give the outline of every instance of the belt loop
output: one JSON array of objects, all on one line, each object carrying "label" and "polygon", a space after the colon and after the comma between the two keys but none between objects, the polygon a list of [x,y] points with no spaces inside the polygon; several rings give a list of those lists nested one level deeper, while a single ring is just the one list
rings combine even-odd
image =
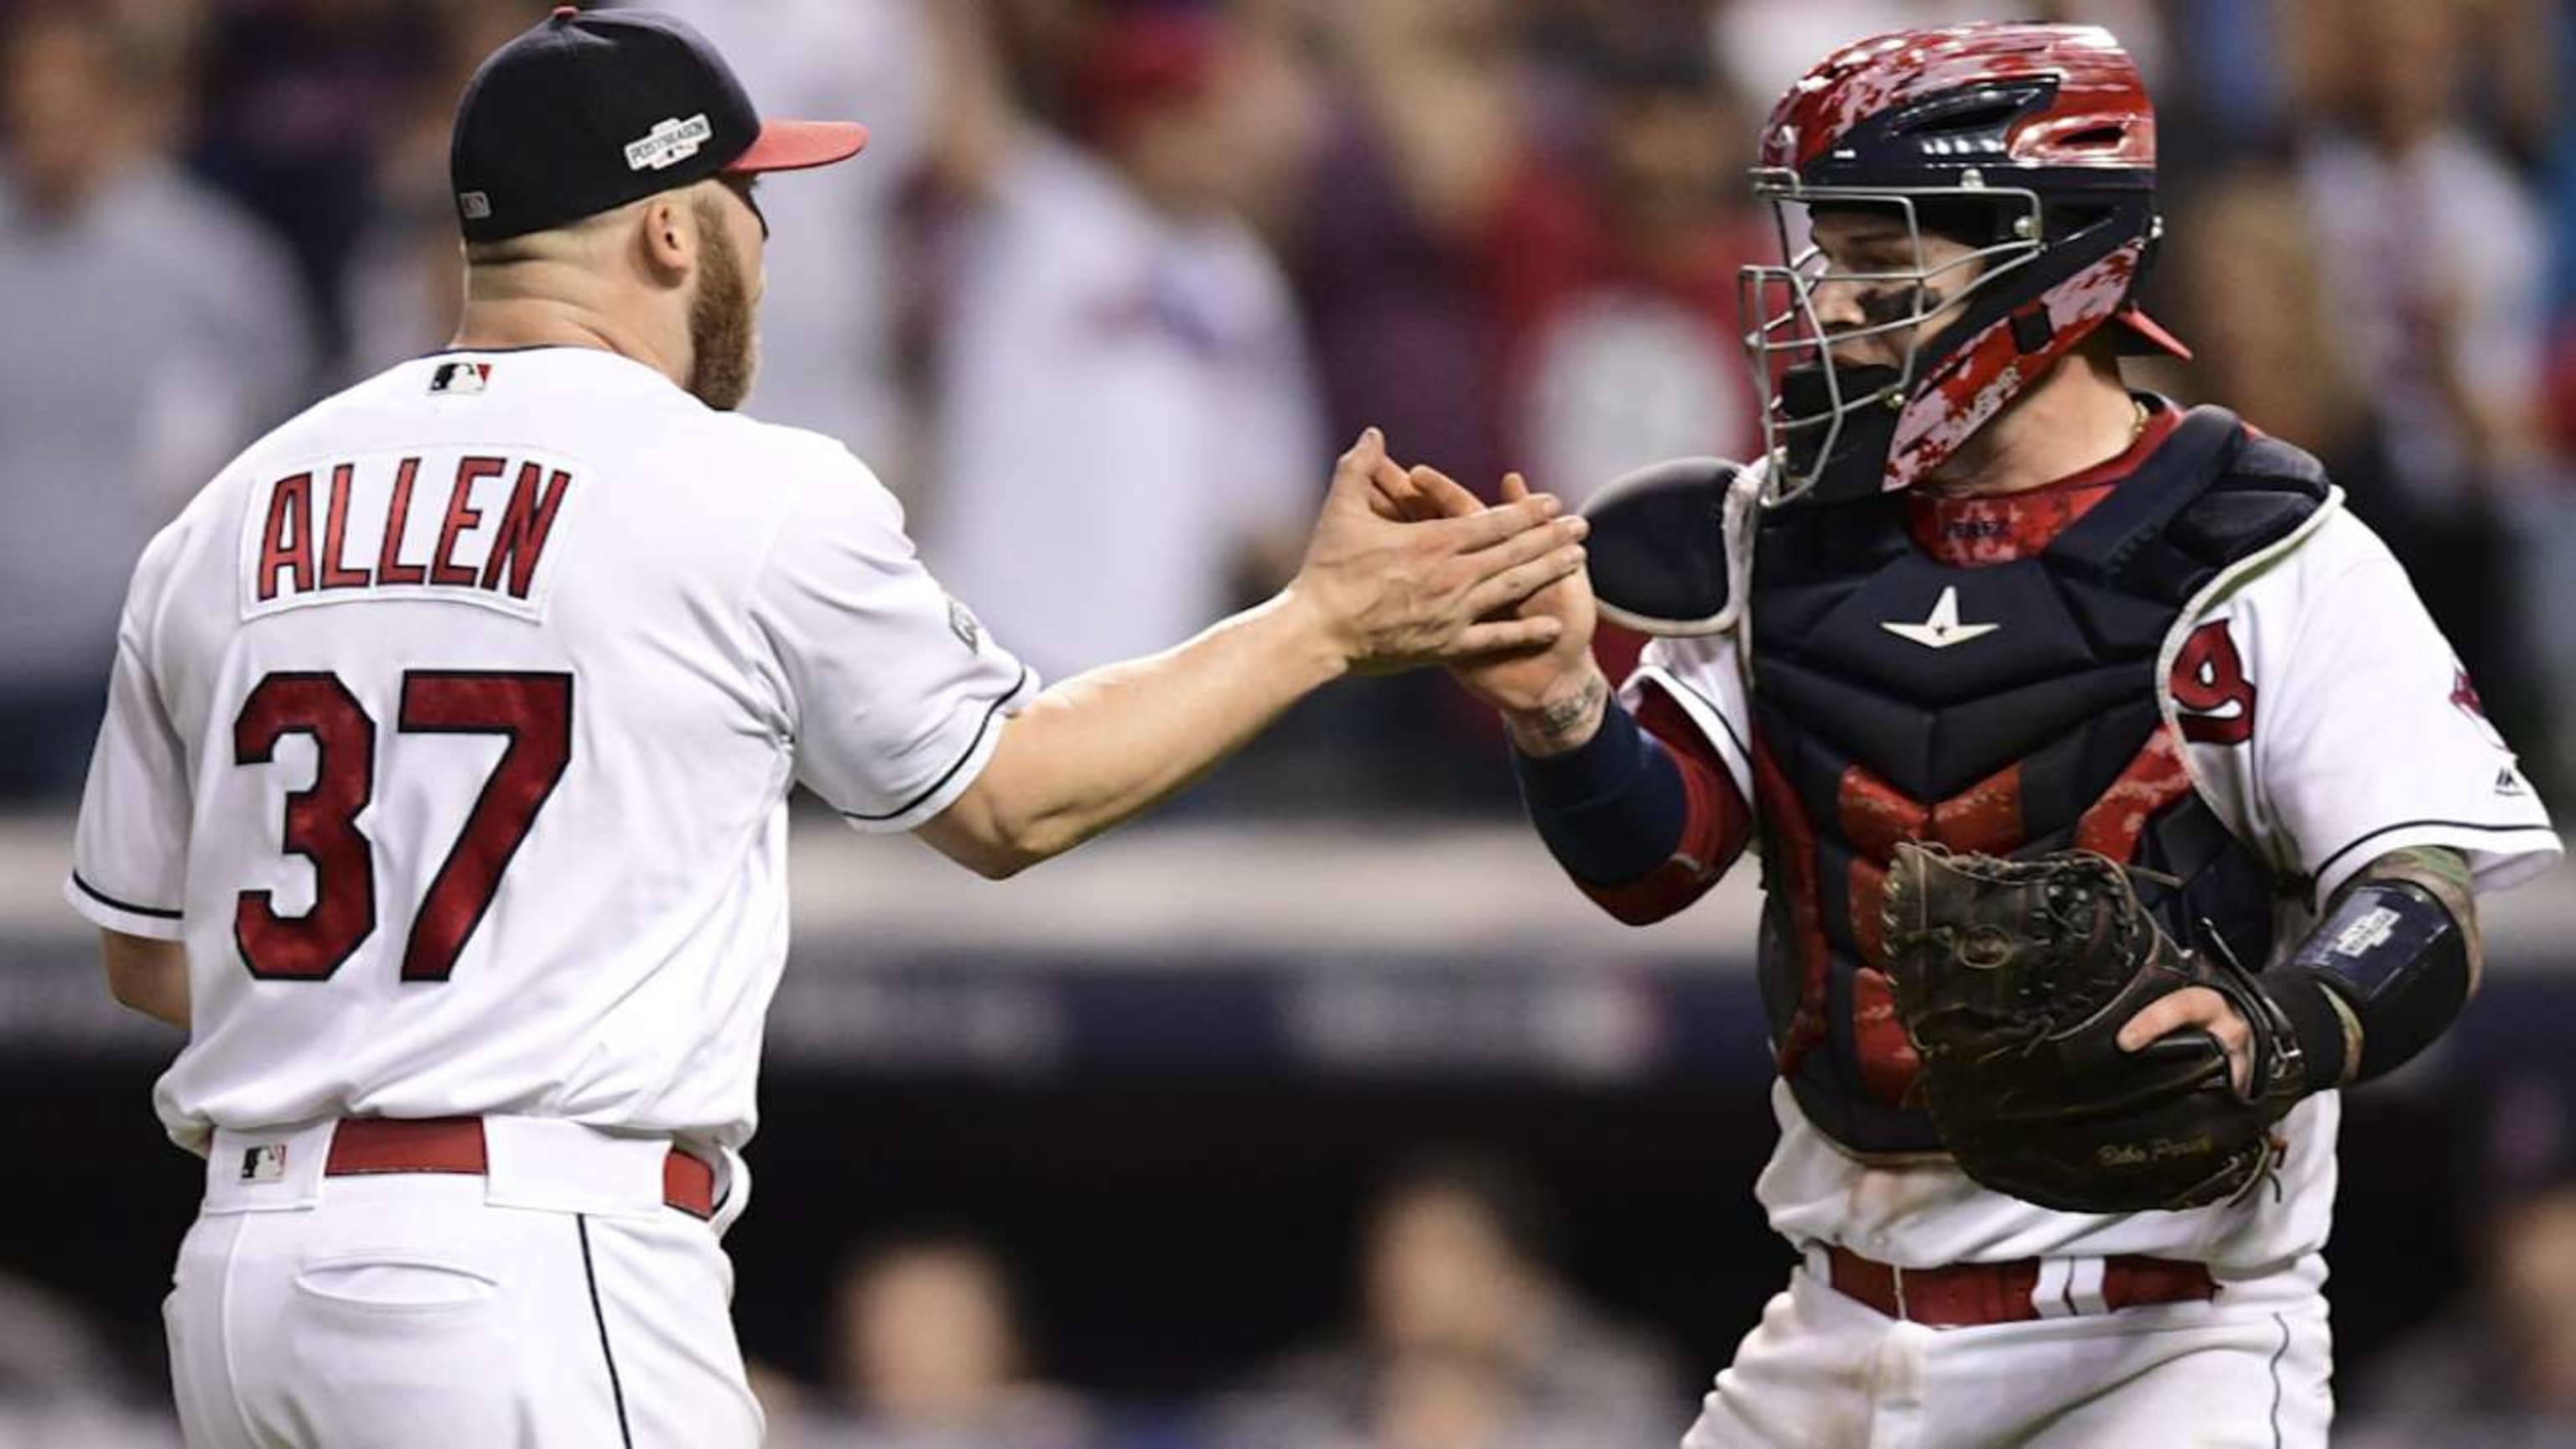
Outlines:
[{"label": "belt loop", "polygon": [[716,1189],[718,1196],[715,1212],[709,1221],[711,1230],[720,1241],[749,1206],[752,1188],[752,1176],[740,1152],[725,1148],[706,1149],[716,1168]]},{"label": "belt loop", "polygon": [[1905,1267],[1891,1265],[1890,1272],[1896,1310],[1895,1317],[1900,1321],[1912,1322],[1907,1303],[1906,1282],[1908,1271]]},{"label": "belt loop", "polygon": [[2073,1265],[2077,1260],[2055,1257],[2043,1257],[2037,1261],[2037,1271],[2029,1294],[2030,1304],[2037,1316],[2044,1319],[2070,1316],[2074,1311],[2070,1304],[2067,1292]]},{"label": "belt loop", "polygon": [[2070,1265],[2071,1275],[2068,1292],[2076,1312],[2086,1314],[2102,1314],[2110,1311],[2106,1298],[2106,1280],[2108,1260],[2098,1255],[2073,1259]]}]

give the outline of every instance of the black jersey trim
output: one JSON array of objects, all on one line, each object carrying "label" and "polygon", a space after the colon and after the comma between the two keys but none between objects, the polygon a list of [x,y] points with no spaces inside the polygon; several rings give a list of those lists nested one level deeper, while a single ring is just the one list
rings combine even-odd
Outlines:
[{"label": "black jersey trim", "polygon": [[586,1281],[617,1415],[621,1444],[627,1449],[633,1449],[633,1439],[619,1373],[615,1362],[598,1288],[585,1215],[575,1214]]},{"label": "black jersey trim", "polygon": [[81,892],[104,905],[121,912],[149,918],[176,921],[184,919],[182,910],[149,907],[122,901],[99,890],[74,871],[70,880]]},{"label": "black jersey trim", "polygon": [[949,783],[975,754],[1002,708],[1020,695],[1032,678],[1024,664],[1012,687],[991,703],[968,745],[936,780],[898,808],[882,814],[848,811],[839,811],[846,818],[862,822],[877,823],[900,818],[935,796]]},{"label": "black jersey trim", "polygon": [[2323,860],[2309,876],[2310,905],[2315,905],[2315,887],[2341,860],[2372,841],[2396,832],[2425,828],[2436,828],[2493,834],[2550,833],[2548,826],[2540,823],[2496,824],[2435,818],[2404,821],[2377,828],[2351,841]]},{"label": "black jersey trim", "polygon": [[448,347],[419,354],[410,360],[416,361],[439,357],[501,355],[548,350],[561,350],[605,352],[604,348],[582,344],[566,343],[541,343],[491,347]]}]

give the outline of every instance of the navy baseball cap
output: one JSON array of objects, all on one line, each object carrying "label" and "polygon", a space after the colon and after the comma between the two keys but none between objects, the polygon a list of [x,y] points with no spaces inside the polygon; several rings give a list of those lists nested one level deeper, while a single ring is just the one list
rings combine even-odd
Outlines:
[{"label": "navy baseball cap", "polygon": [[721,55],[693,29],[674,18],[643,11],[587,13],[566,5],[486,58],[464,91],[451,139],[451,177],[466,241],[497,241],[567,224],[656,194],[723,175],[809,168],[845,160],[863,149],[868,131],[857,123],[762,120]]}]

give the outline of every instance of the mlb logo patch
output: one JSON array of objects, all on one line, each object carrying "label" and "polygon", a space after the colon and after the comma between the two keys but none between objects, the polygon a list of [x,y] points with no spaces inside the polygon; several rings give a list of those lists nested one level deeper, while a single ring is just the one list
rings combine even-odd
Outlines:
[{"label": "mlb logo patch", "polygon": [[493,365],[488,362],[447,362],[439,365],[434,372],[429,390],[432,394],[475,395],[485,392]]},{"label": "mlb logo patch", "polygon": [[239,1180],[244,1183],[264,1183],[281,1181],[284,1177],[287,1159],[287,1143],[274,1143],[251,1147],[244,1151]]}]

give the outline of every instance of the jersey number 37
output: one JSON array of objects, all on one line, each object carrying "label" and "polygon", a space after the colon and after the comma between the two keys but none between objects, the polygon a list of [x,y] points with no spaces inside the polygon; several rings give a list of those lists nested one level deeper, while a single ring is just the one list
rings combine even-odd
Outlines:
[{"label": "jersey number 37", "polygon": [[[377,723],[336,674],[283,672],[265,676],[244,701],[233,728],[235,761],[242,766],[269,763],[280,738],[301,732],[313,740],[317,759],[312,785],[286,796],[283,850],[309,859],[315,874],[313,906],[301,916],[280,916],[268,890],[242,890],[236,900],[235,939],[252,976],[262,979],[326,980],[377,931],[374,847],[356,822],[375,797]],[[402,733],[499,734],[509,741],[411,921],[400,973],[405,981],[444,981],[491,904],[503,873],[570,763],[573,681],[571,674],[410,671],[403,676],[396,728]]]}]

